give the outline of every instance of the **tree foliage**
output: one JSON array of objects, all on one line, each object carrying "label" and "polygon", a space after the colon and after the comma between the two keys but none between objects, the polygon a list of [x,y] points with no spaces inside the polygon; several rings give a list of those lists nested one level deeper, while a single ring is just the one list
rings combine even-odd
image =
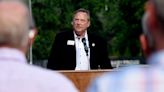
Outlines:
[{"label": "tree foliage", "polygon": [[88,9],[91,13],[91,26],[89,29],[89,31],[96,33],[107,39],[108,43],[109,51],[109,56],[119,57],[124,56],[129,57],[134,56],[132,57],[140,56],[141,54],[138,38],[140,33],[141,33],[141,19],[143,12],[143,7],[144,1],[140,0],[80,0],[32,0],[32,10],[34,18],[35,19],[38,30],[39,31],[34,44],[33,45],[33,51],[34,59],[36,60],[43,59],[47,59],[49,55],[51,47],[55,37],[56,33],[60,31],[65,31],[73,29],[71,23],[72,19],[72,15],[75,10],[80,8],[84,8]]}]

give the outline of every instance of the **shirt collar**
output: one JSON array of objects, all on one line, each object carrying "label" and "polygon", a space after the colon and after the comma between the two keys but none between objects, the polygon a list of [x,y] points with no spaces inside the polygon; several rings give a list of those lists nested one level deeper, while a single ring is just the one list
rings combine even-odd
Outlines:
[{"label": "shirt collar", "polygon": [[160,65],[164,66],[164,50],[160,51],[159,51],[151,55],[148,59],[149,60],[147,60],[150,65],[158,65],[162,66]]},{"label": "shirt collar", "polygon": [[12,48],[2,47],[4,48],[0,48],[0,61],[15,61],[22,62],[26,63],[27,61],[26,62],[26,58],[24,54],[24,53],[16,49]]},{"label": "shirt collar", "polygon": [[[88,36],[87,31],[85,31],[84,38],[86,38],[86,40],[88,40]],[[73,32],[74,33],[74,37],[77,38],[79,38],[76,34],[77,33]],[[82,38],[80,38],[80,39],[81,39]]]}]

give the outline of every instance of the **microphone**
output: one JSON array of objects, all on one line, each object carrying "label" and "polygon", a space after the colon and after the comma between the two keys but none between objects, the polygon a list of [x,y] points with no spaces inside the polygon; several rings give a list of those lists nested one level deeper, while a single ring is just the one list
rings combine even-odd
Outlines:
[{"label": "microphone", "polygon": [[84,46],[84,50],[85,50],[87,56],[88,56],[88,52],[89,50],[86,43],[86,39],[84,38],[82,38],[82,42]]}]

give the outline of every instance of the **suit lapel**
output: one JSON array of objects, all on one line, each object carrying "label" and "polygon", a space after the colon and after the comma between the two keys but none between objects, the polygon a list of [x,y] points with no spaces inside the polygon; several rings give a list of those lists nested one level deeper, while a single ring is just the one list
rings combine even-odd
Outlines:
[{"label": "suit lapel", "polygon": [[74,36],[73,31],[69,31],[71,32],[68,32],[68,36],[67,40],[74,40]]},{"label": "suit lapel", "polygon": [[68,62],[72,62],[73,65],[76,65],[76,54],[75,43],[73,31],[69,31],[71,32],[68,32],[67,42],[70,41],[74,41],[74,44],[72,45],[68,45],[68,43],[66,44],[68,48],[70,59],[71,57],[71,61]]},{"label": "suit lapel", "polygon": [[92,44],[94,43],[93,38],[93,36],[92,35],[88,33],[88,37],[90,50],[90,62],[92,65],[93,57],[94,57],[92,53],[94,53],[94,50]]},{"label": "suit lapel", "polygon": [[[71,49],[71,51],[75,52],[75,44],[74,35],[72,31],[70,31],[69,33],[68,31],[68,36],[66,40],[67,40],[66,46],[67,45],[68,46],[73,48],[69,48]],[[70,42],[72,43],[69,43]],[[71,53],[71,52],[70,51],[70,53]]]}]

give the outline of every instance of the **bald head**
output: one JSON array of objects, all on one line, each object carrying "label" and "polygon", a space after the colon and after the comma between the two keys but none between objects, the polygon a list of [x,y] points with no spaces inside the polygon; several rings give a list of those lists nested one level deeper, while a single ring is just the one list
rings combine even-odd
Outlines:
[{"label": "bald head", "polygon": [[30,23],[30,15],[27,7],[19,0],[4,0],[0,1],[0,46],[6,45],[12,47],[17,48],[21,48],[26,46],[28,42],[28,35]]}]

